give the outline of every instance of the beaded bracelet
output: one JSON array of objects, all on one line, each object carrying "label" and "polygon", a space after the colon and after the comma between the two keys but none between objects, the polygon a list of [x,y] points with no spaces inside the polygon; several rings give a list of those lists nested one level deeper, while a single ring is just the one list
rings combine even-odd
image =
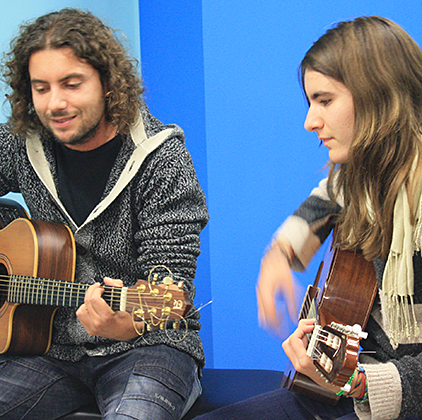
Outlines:
[{"label": "beaded bracelet", "polygon": [[350,391],[350,386],[353,380],[356,370],[355,370],[351,376],[348,381],[339,392],[336,393],[337,396],[342,396],[345,392],[349,393]]},{"label": "beaded bracelet", "polygon": [[362,390],[361,394],[357,397],[356,398],[356,402],[360,404],[363,403],[368,400],[368,388],[366,380],[366,374],[364,368],[360,365],[358,365],[359,376],[361,377],[362,389]]}]

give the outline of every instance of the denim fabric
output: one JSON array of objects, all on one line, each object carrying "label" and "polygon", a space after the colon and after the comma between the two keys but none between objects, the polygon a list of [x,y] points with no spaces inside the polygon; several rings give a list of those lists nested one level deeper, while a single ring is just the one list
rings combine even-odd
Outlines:
[{"label": "denim fabric", "polygon": [[[341,398],[337,406],[333,407],[302,395],[288,391],[286,388],[263,394],[257,396],[219,409],[195,418],[195,420],[358,420],[353,408],[353,400],[350,398]],[[403,420],[421,420],[414,417],[409,417]]]},{"label": "denim fabric", "polygon": [[249,399],[198,417],[197,420],[304,420],[331,420],[338,419],[347,420],[358,419],[353,413],[353,404],[352,400],[343,398],[337,407],[331,407],[291,392],[284,388],[257,396]]},{"label": "denim fabric", "polygon": [[131,419],[178,420],[186,413],[201,392],[196,362],[188,355],[165,345],[132,349],[127,352],[111,356],[85,357],[80,362],[66,362],[46,357],[15,357],[0,355],[0,419],[15,420],[53,420],[94,400],[98,403],[104,419],[127,420]]}]

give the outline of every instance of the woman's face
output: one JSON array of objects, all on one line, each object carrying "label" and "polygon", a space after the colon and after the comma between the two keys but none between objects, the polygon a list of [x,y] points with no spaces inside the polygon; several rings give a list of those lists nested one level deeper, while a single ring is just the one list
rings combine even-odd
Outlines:
[{"label": "woman's face", "polygon": [[349,158],[349,152],[354,133],[355,117],[355,112],[353,98],[351,93],[344,84],[334,79],[316,71],[310,70],[305,70],[304,81],[305,92],[310,104],[307,116],[304,125],[306,130],[316,132],[322,143],[328,148],[330,161],[336,164],[340,164],[348,162]]}]

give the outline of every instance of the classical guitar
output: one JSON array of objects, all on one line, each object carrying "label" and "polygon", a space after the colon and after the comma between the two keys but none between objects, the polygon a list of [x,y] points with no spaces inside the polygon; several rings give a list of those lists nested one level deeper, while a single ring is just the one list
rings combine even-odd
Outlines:
[{"label": "classical guitar", "polygon": [[[307,353],[313,360],[315,367],[327,381],[340,386],[344,386],[356,367],[361,339],[366,337],[364,332],[377,291],[377,285],[374,267],[372,263],[367,261],[360,253],[356,252],[341,250],[333,242],[329,248],[326,256],[320,265],[314,284],[309,286],[300,311],[299,319],[308,318],[316,318],[317,322],[308,346]],[[340,398],[334,393],[320,386],[306,376],[287,368],[282,386],[332,405],[336,404]]]},{"label": "classical guitar", "polygon": [[[90,285],[74,282],[76,254],[74,238],[69,228],[61,224],[37,221],[30,219],[22,208],[10,200],[0,199],[0,352],[15,355],[41,355],[47,352],[51,343],[53,319],[58,307],[78,307],[83,304],[85,293]],[[148,281],[140,279],[132,288],[104,286],[103,298],[113,310],[130,312],[134,321],[144,321],[144,330],[165,329],[171,324],[171,328],[177,328],[185,321],[184,316],[192,306],[182,284],[175,284],[170,276],[164,277],[161,284],[157,284],[157,275]]]}]

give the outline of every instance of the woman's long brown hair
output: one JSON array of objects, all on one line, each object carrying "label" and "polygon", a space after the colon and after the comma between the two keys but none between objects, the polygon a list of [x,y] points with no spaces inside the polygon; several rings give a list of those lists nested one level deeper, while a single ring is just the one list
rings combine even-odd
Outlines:
[{"label": "woman's long brown hair", "polygon": [[[393,228],[393,211],[398,192],[402,185],[406,186],[410,203],[413,207],[415,183],[421,182],[422,162],[422,51],[404,29],[389,20],[375,16],[358,18],[352,21],[343,22],[327,32],[309,49],[300,66],[303,89],[304,85],[304,75],[307,70],[314,70],[343,83],[352,94],[355,108],[355,129],[348,162],[337,166],[330,163],[329,183],[336,186],[337,194],[343,194],[344,206],[337,224],[340,243],[345,248],[362,250],[366,258],[386,257],[390,247]],[[412,168],[415,163],[415,177]]]}]

